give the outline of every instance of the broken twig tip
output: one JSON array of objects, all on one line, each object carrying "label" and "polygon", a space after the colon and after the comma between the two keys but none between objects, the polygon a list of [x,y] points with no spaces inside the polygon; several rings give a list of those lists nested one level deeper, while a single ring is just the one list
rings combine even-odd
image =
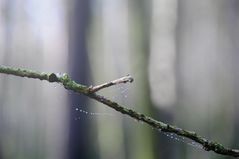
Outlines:
[{"label": "broken twig tip", "polygon": [[129,75],[122,77],[118,79],[99,85],[95,86],[90,86],[89,89],[90,93],[94,93],[102,89],[115,85],[123,83],[131,83],[135,80]]},{"label": "broken twig tip", "polygon": [[133,77],[129,76],[129,82],[132,83],[134,81]]}]

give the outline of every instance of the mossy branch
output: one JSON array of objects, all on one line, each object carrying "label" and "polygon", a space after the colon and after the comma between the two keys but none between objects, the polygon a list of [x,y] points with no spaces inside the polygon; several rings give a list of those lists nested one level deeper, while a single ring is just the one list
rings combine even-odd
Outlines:
[{"label": "mossy branch", "polygon": [[15,68],[3,66],[0,65],[0,73],[13,75],[21,77],[25,77],[43,80],[50,82],[56,82],[61,84],[67,89],[87,96],[103,104],[116,110],[117,111],[127,115],[139,121],[141,121],[149,125],[153,128],[159,130],[163,132],[173,133],[178,135],[192,140],[198,143],[203,146],[204,150],[209,151],[214,151],[215,153],[228,156],[239,157],[239,149],[230,149],[223,146],[223,145],[213,141],[211,141],[199,135],[195,132],[190,131],[159,121],[140,113],[121,105],[115,102],[100,95],[96,94],[96,92],[102,89],[121,83],[133,82],[133,78],[130,76],[126,76],[104,84],[96,86],[87,86],[77,83],[70,78],[66,73],[62,74],[58,73],[47,73],[34,71],[26,69]]}]

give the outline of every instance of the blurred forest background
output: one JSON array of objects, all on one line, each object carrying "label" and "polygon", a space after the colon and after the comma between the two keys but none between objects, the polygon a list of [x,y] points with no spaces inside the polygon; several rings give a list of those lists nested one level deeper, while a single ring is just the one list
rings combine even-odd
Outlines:
[{"label": "blurred forest background", "polygon": [[[238,116],[239,108],[239,71],[238,67],[239,55],[239,0],[209,0],[205,1],[185,0],[67,0],[0,0],[0,65],[19,67],[48,72],[68,72],[74,80],[83,84],[90,85],[100,84],[129,74],[134,77],[135,83],[110,88],[100,93],[122,104],[160,120],[186,129],[195,131],[201,135],[233,148],[239,148],[239,120]],[[114,159],[186,159],[199,158],[222,159],[227,158],[201,149],[198,145],[184,139],[168,134],[163,134],[131,119],[87,98],[68,91],[56,84],[4,75],[0,75],[0,159]],[[79,110],[90,112],[88,114]]]}]

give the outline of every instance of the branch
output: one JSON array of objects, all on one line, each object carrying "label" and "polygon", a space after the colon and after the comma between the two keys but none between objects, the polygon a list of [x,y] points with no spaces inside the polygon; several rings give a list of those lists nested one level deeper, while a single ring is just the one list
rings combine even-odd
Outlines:
[{"label": "branch", "polygon": [[116,110],[117,111],[127,115],[133,118],[143,122],[151,126],[152,128],[157,129],[163,132],[173,133],[178,135],[192,140],[202,145],[205,151],[214,151],[215,153],[228,156],[239,157],[239,149],[230,149],[223,146],[223,145],[213,141],[211,141],[201,136],[196,133],[191,131],[185,130],[181,128],[158,121],[152,118],[121,105],[102,96],[94,93],[104,88],[112,86],[121,83],[133,82],[133,78],[129,75],[113,81],[100,85],[94,87],[90,86],[90,87],[77,83],[70,78],[67,74],[52,73],[48,73],[40,72],[24,69],[8,67],[0,65],[0,73],[7,74],[15,75],[16,76],[32,78],[36,79],[45,80],[49,82],[56,82],[61,84],[67,89],[87,96],[107,106]]},{"label": "branch", "polygon": [[92,87],[94,86],[90,86],[90,93],[94,93],[102,89],[115,85],[125,83],[132,83],[134,79],[129,75],[126,76],[112,81],[99,85]]}]

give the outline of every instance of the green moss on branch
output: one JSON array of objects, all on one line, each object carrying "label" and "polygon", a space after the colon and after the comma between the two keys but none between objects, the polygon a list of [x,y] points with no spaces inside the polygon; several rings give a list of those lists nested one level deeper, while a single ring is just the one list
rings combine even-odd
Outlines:
[{"label": "green moss on branch", "polygon": [[152,118],[128,108],[106,98],[95,93],[99,90],[114,85],[118,83],[127,82],[132,82],[133,78],[129,76],[122,78],[97,86],[93,87],[89,87],[81,84],[79,84],[72,80],[66,73],[62,74],[56,73],[47,73],[34,71],[26,69],[15,68],[3,66],[0,65],[0,73],[13,75],[21,77],[33,78],[36,79],[45,80],[49,82],[56,82],[62,84],[66,89],[71,90],[75,92],[83,94],[111,108],[112,108],[121,113],[143,122],[149,125],[154,128],[164,132],[173,133],[178,135],[192,140],[202,145],[206,151],[214,151],[215,153],[228,156],[239,157],[239,149],[231,149],[227,148],[220,144],[216,142],[210,141],[202,137],[196,133],[191,131],[185,130],[181,128],[158,121]]}]

